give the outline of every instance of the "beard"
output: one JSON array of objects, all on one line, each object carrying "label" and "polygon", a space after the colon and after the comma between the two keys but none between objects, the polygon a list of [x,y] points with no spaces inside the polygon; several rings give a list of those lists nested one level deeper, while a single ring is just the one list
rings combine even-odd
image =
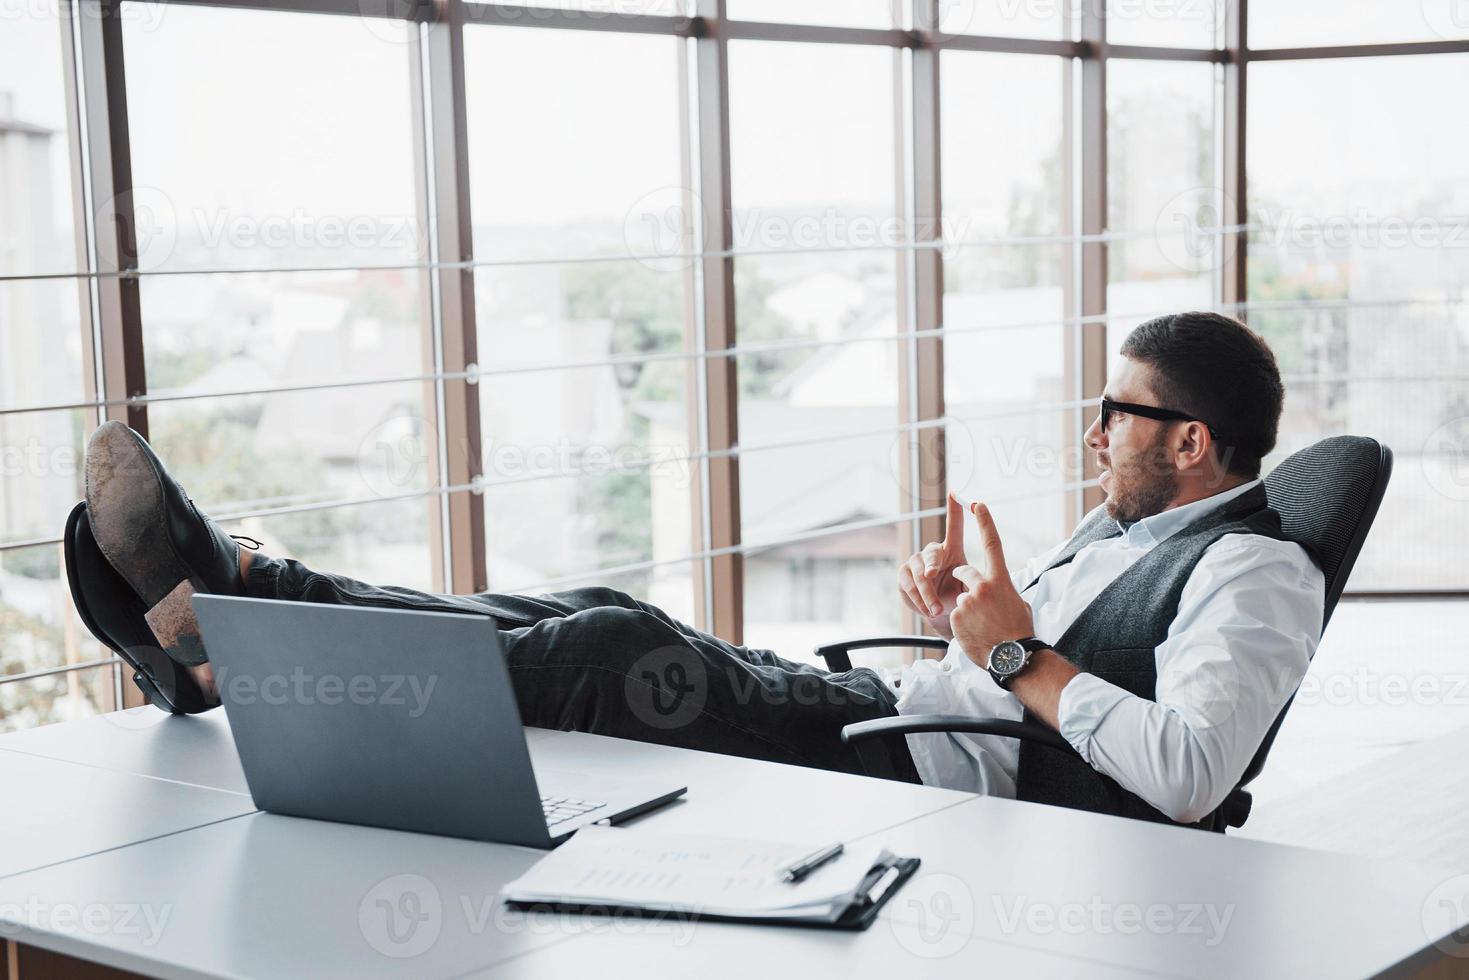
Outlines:
[{"label": "beard", "polygon": [[1170,454],[1164,443],[1164,435],[1160,433],[1156,441],[1120,466],[1113,460],[1111,491],[1105,502],[1108,515],[1120,523],[1129,524],[1161,512],[1176,497],[1178,490],[1178,475],[1171,463]]}]

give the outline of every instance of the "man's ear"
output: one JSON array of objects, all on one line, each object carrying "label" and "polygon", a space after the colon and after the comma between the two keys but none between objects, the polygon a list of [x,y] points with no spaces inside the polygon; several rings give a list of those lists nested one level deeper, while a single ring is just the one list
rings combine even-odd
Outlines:
[{"label": "man's ear", "polygon": [[1180,469],[1195,469],[1202,466],[1213,442],[1204,424],[1197,422],[1187,422],[1177,427],[1174,446],[1175,457]]}]

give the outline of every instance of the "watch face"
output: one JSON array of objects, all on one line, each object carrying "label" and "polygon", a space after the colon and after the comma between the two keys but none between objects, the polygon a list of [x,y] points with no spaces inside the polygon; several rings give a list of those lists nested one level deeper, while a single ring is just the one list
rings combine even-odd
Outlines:
[{"label": "watch face", "polygon": [[1025,659],[1025,649],[1018,641],[1006,641],[993,648],[990,657],[990,669],[1002,675],[1006,675],[1016,672],[1023,666]]}]

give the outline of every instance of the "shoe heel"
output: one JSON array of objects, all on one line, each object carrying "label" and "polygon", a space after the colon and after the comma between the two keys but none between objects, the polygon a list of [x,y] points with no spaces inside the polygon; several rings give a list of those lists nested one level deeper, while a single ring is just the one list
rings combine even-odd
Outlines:
[{"label": "shoe heel", "polygon": [[163,599],[148,610],[144,618],[159,644],[172,660],[186,667],[198,666],[208,661],[191,602],[195,589],[186,578],[177,584]]}]

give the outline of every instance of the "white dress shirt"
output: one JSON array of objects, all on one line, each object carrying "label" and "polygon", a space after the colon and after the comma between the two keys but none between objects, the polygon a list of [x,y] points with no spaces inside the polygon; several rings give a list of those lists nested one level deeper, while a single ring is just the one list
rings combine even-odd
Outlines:
[{"label": "white dress shirt", "polygon": [[[1166,639],[1156,649],[1156,702],[1140,698],[1087,672],[1075,676],[1062,691],[1058,711],[1060,732],[1089,764],[1176,821],[1195,822],[1214,810],[1236,784],[1272,722],[1304,676],[1319,641],[1324,600],[1324,575],[1300,545],[1255,534],[1230,534],[1210,545],[1188,578]],[[1054,643],[1108,584],[1167,537],[1259,484],[1258,480],[1133,523],[1122,535],[1086,545],[1069,563],[1046,572],[1023,596],[1033,609],[1035,636]],[[897,708],[901,715],[937,713],[1020,720],[1024,706],[967,656],[956,639],[941,660],[921,660],[903,669]],[[924,784],[1014,798],[1019,741],[992,735],[925,733],[905,737]],[[1022,589],[1061,553],[1064,543],[1025,564],[1013,580]]]}]

